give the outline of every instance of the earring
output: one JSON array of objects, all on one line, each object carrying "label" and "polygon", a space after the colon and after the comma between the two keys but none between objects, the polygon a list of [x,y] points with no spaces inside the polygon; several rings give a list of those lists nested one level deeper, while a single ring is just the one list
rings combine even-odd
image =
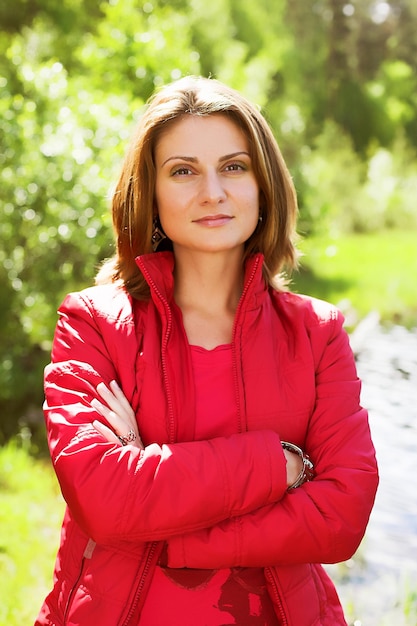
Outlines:
[{"label": "earring", "polygon": [[159,245],[167,237],[163,231],[159,220],[159,216],[155,216],[153,222],[153,228],[151,240],[152,242],[152,248],[155,253]]}]

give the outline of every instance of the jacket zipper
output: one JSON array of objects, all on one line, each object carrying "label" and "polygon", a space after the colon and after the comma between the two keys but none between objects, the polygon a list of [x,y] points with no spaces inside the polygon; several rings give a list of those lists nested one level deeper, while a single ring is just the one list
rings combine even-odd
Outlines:
[{"label": "jacket zipper", "polygon": [[290,623],[284,609],[276,580],[270,568],[269,567],[264,570],[265,576],[269,581],[274,593],[274,597],[272,599],[274,603],[278,606],[279,613],[278,617],[280,620],[280,625],[285,626],[290,626]]},{"label": "jacket zipper", "polygon": [[[142,271],[149,285],[157,296],[162,304],[167,315],[167,325],[162,344],[161,361],[162,369],[167,397],[169,421],[169,426],[168,430],[169,442],[173,444],[175,437],[175,425],[173,405],[166,360],[166,353],[168,341],[171,332],[172,324],[172,314],[169,305],[167,301],[160,291],[144,264],[140,263]],[[128,626],[128,625],[138,606],[153,559],[158,546],[162,546],[164,542],[154,542],[149,549],[145,565],[142,571],[136,592],[128,614],[122,626]],[[232,332],[233,344],[235,347],[235,337],[237,326],[237,321],[246,295],[256,273],[259,263],[259,257],[254,264],[241,296],[236,315]],[[237,399],[239,398],[238,387],[237,359],[234,346],[234,373],[236,392]],[[239,433],[242,429],[240,407],[240,402],[238,402],[238,423]],[[284,626],[287,626],[287,622],[283,621]]]},{"label": "jacket zipper", "polygon": [[73,585],[69,594],[65,608],[64,615],[64,624],[67,624],[67,620],[72,602],[74,596],[77,589],[83,573],[86,559],[84,555],[81,562],[79,573]]},{"label": "jacket zipper", "polygon": [[128,626],[134,615],[137,610],[139,603],[141,600],[142,593],[153,562],[155,557],[157,556],[156,553],[159,546],[162,548],[162,542],[155,542],[150,545],[146,559],[145,564],[142,570],[137,588],[135,594],[135,596],[130,606],[129,611],[127,615],[125,620],[123,621],[122,626]]},{"label": "jacket zipper", "polygon": [[87,559],[91,559],[96,545],[96,543],[90,538],[88,541],[84,551],[80,566],[80,570],[68,597],[64,613],[64,624],[66,622],[71,604],[76,591],[78,587],[80,581],[82,577],[85,565]]},{"label": "jacket zipper", "polygon": [[[168,409],[168,441],[173,444],[175,437],[175,426],[173,404],[171,391],[168,382],[169,378],[167,369],[166,356],[167,346],[172,326],[172,314],[168,303],[158,288],[145,266],[141,263],[141,269],[146,278],[149,285],[162,303],[167,315],[167,325],[162,343],[161,358],[161,362],[163,375],[167,397]],[[144,589],[146,580],[149,574],[158,546],[162,551],[163,542],[153,542],[149,548],[147,557],[140,578],[133,601],[131,604],[128,614],[122,626],[127,626],[134,615],[140,602],[142,593]]]},{"label": "jacket zipper", "polygon": [[[236,390],[236,396],[239,400],[239,390],[237,364],[236,351],[236,338],[237,326],[244,300],[257,272],[259,265],[260,257],[257,257],[243,291],[238,307],[234,323],[233,332],[234,368],[234,374]],[[274,597],[272,599],[274,603],[278,608],[279,613],[278,618],[280,621],[280,626],[290,626],[287,615],[286,615],[278,588],[276,580],[270,568],[265,568],[264,573],[272,588]],[[241,416],[240,409],[240,402],[238,402],[238,408],[239,432],[242,432]]]},{"label": "jacket zipper", "polygon": [[169,421],[168,436],[169,443],[173,443],[175,438],[175,424],[173,407],[172,396],[168,382],[169,376],[168,378],[166,359],[166,351],[169,337],[171,332],[172,324],[172,314],[168,303],[160,291],[145,266],[141,262],[141,269],[146,278],[149,285],[162,303],[167,315],[167,326],[162,344],[161,359],[162,369],[167,397]]},{"label": "jacket zipper", "polygon": [[259,265],[259,256],[254,264],[250,275],[242,292],[236,313],[232,331],[233,368],[235,395],[237,402],[237,409],[238,421],[237,425],[239,434],[242,432],[242,426],[241,405],[239,389],[239,377],[237,364],[236,345],[236,335],[238,322],[246,295],[253,281]]}]

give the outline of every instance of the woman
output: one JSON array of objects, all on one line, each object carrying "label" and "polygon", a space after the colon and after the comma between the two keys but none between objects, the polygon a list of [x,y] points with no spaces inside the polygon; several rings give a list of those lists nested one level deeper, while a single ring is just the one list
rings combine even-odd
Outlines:
[{"label": "woman", "polygon": [[296,200],[292,182],[272,133],[259,111],[236,92],[214,80],[188,77],[162,89],[150,102],[128,152],[113,199],[113,217],[117,243],[117,254],[101,269],[97,286],[68,296],[61,307],[50,364],[45,373],[45,410],[51,454],[67,505],[53,589],[44,604],[36,624],[179,626],[257,625],[334,626],[346,623],[335,589],[320,564],[350,559],[364,534],[377,487],[377,468],[365,410],[359,404],[360,385],[340,312],[328,304],[284,291],[274,276],[296,265],[295,236]]}]

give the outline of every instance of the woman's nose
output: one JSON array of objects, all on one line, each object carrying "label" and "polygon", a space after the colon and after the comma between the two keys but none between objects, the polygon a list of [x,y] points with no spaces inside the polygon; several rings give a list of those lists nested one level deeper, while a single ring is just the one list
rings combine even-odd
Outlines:
[{"label": "woman's nose", "polygon": [[205,203],[218,203],[222,201],[226,198],[226,193],[220,176],[217,171],[207,171],[202,177],[201,181],[201,185],[200,192],[201,201]]}]

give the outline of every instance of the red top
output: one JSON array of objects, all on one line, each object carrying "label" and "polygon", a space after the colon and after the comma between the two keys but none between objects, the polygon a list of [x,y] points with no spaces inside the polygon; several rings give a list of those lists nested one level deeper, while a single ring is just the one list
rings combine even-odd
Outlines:
[{"label": "red top", "polygon": [[[277,618],[267,591],[263,568],[226,568],[217,570],[205,569],[175,569],[157,566],[140,619],[140,626],[221,626],[225,625],[278,626]],[[232,435],[236,432],[237,409],[233,377],[232,345],[226,344],[209,351],[199,346],[191,346],[192,366],[196,391],[195,432],[195,440],[211,439],[215,437]]]}]

